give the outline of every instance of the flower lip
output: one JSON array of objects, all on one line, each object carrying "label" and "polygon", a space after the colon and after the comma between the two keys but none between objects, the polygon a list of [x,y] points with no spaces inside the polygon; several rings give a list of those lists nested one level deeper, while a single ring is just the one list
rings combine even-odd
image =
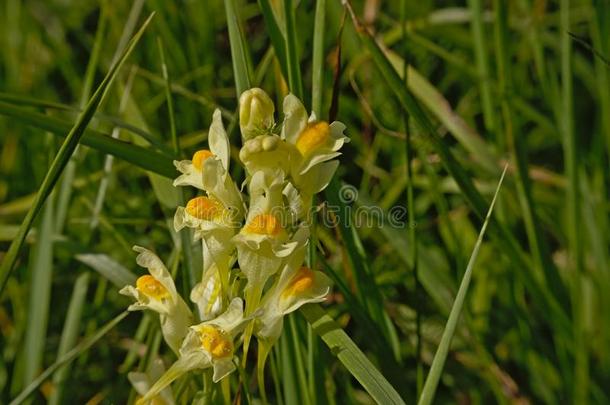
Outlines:
[{"label": "flower lip", "polygon": [[244,228],[245,233],[265,235],[272,236],[276,236],[282,231],[282,227],[280,222],[276,216],[271,214],[259,214],[246,224]]},{"label": "flower lip", "polygon": [[136,286],[137,290],[141,292],[148,297],[152,298],[159,301],[170,297],[169,291],[165,288],[161,282],[157,280],[154,276],[150,275],[145,275],[140,277],[136,281]]},{"label": "flower lip", "polygon": [[208,352],[209,352],[214,359],[223,358],[231,356],[233,352],[233,344],[230,335],[222,329],[212,325],[204,325],[199,328],[198,332],[202,347]]},{"label": "flower lip", "polygon": [[300,153],[304,156],[308,155],[325,144],[330,135],[330,128],[328,123],[324,121],[318,121],[307,125],[300,134],[296,142],[296,146]]},{"label": "flower lip", "polygon": [[308,267],[302,266],[293,277],[293,278],[286,288],[282,292],[282,298],[287,298],[291,296],[295,296],[303,293],[307,291],[311,288],[314,283],[314,274],[313,270],[309,269]]},{"label": "flower lip", "polygon": [[217,201],[213,199],[208,197],[200,196],[189,200],[185,208],[186,212],[190,215],[198,219],[207,220],[211,221],[218,218],[223,212],[223,208],[221,204]]},{"label": "flower lip", "polygon": [[198,170],[201,170],[206,159],[207,159],[212,156],[213,156],[213,154],[210,150],[204,149],[203,150],[199,150],[195,152],[192,158],[192,163],[194,167]]}]

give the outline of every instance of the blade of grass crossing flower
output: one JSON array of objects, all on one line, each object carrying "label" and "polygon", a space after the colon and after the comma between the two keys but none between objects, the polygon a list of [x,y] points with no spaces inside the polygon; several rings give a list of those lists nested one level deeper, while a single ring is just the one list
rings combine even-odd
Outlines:
[{"label": "blade of grass crossing flower", "polygon": [[246,90],[251,87],[252,68],[249,50],[243,32],[237,10],[237,2],[234,0],[225,0],[225,7],[230,44],[237,96],[238,97]]},{"label": "blade of grass crossing flower", "polygon": [[336,322],[324,311],[320,305],[314,304],[310,304],[301,308],[301,312],[313,327],[315,331],[327,345],[333,355],[337,356],[347,369],[377,403],[382,404],[404,404],[404,402],[398,393]]},{"label": "blade of grass crossing flower", "polygon": [[[86,129],[84,134],[81,139],[81,144],[88,146],[101,152],[111,154],[126,161],[146,170],[148,170],[169,178],[174,178],[176,170],[173,166],[171,157],[165,155],[154,150],[145,148],[115,139],[101,132],[91,129]],[[33,126],[60,136],[65,136],[66,132],[70,131],[71,125],[65,121],[39,113],[22,108],[0,101],[0,114],[10,117],[20,122]]]},{"label": "blade of grass crossing flower", "polygon": [[[322,112],[322,105],[324,90],[324,46],[325,32],[326,0],[317,0],[315,12],[313,32],[312,87],[312,111],[319,119],[323,119]],[[311,325],[307,323],[307,348],[308,388],[309,396],[311,403],[320,403],[325,399],[322,390],[324,383],[323,367],[316,365],[321,359],[318,342]],[[316,222],[316,217],[314,216],[312,222],[311,240],[309,245],[308,264],[310,268],[314,268],[316,259],[317,233],[315,232]],[[311,204],[315,206],[315,199]]]},{"label": "blade of grass crossing flower", "polygon": [[39,189],[36,199],[27,214],[19,230],[18,234],[11,244],[0,266],[0,293],[3,291],[18,256],[26,235],[35,219],[59,178],[85,131],[96,110],[105,97],[109,86],[113,81],[118,71],[122,66],[142,35],[145,29],[152,19],[154,13],[146,21],[133,38],[123,54],[112,67],[89,101],[84,111],[82,112],[61,146]]},{"label": "blade of grass crossing flower", "polygon": [[54,194],[46,201],[37,234],[37,238],[32,252],[29,270],[30,277],[30,286],[26,333],[23,351],[24,364],[23,387],[33,381],[43,364],[43,360],[50,304],[53,262]]},{"label": "blade of grass crossing flower", "polygon": [[16,397],[8,405],[17,405],[22,403],[39,387],[58,369],[64,365],[72,361],[90,348],[111,330],[127,316],[130,312],[123,312],[100,328],[94,333],[82,341],[71,350],[64,355],[48,368],[45,370],[33,381]]},{"label": "blade of grass crossing flower", "polygon": [[291,92],[300,99],[303,99],[303,91],[301,74],[297,44],[297,32],[295,22],[295,8],[292,0],[287,0],[283,1],[286,21],[286,52],[288,61],[287,65],[288,73],[288,81]]},{"label": "blade of grass crossing flower", "polygon": [[[87,272],[80,275],[75,282],[60,340],[57,356],[57,360],[60,360],[75,344],[78,336],[82,312],[85,305],[86,296],[90,274]],[[53,376],[53,391],[49,400],[50,405],[62,404],[62,396],[64,384],[69,379],[70,365],[70,361],[57,370]]]},{"label": "blade of grass crossing flower", "polygon": [[470,258],[453,305],[443,332],[439,346],[434,356],[431,367],[418,402],[419,405],[428,405],[432,403],[444,366],[449,350],[452,338],[456,330],[457,324],[462,311],[464,302],[471,280],[473,268],[477,258],[483,239],[485,232],[490,221],[494,206],[505,176],[508,165],[506,165],[499,181],[491,203]]}]

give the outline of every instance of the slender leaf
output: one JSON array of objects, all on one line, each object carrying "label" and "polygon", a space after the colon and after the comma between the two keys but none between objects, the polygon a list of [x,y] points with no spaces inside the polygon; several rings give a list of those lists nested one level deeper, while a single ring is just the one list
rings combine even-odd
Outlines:
[{"label": "slender leaf", "polygon": [[30,383],[34,378],[43,364],[43,359],[51,298],[51,292],[53,261],[54,196],[51,196],[44,206],[41,223],[38,228],[37,237],[33,252],[30,270],[30,289],[28,309],[27,328],[24,348],[24,385]]},{"label": "slender leaf", "polygon": [[404,402],[398,393],[376,368],[358,347],[332,318],[317,304],[310,304],[301,308],[301,312],[312,326],[314,330],[328,346],[333,354],[341,361],[348,370],[360,383],[364,388],[378,404],[404,404]]},{"label": "slender leaf", "polygon": [[245,40],[238,13],[238,6],[236,0],[225,0],[225,5],[231,52],[237,95],[239,97],[243,92],[251,87],[251,80],[252,74],[251,59],[247,44]]},{"label": "slender leaf", "polygon": [[75,256],[76,259],[90,267],[114,284],[117,288],[121,288],[127,285],[131,285],[135,283],[137,277],[129,270],[107,255],[103,254],[96,254],[91,253],[87,254],[80,254]]},{"label": "slender leaf", "polygon": [[457,324],[461,314],[464,302],[471,280],[473,268],[479,253],[485,232],[489,223],[498,194],[503,182],[508,167],[506,165],[499,181],[493,198],[472,253],[470,258],[448,319],[438,348],[433,359],[430,370],[423,388],[418,404],[421,405],[427,405],[432,403],[445,363],[453,336],[456,330]]},{"label": "slender leaf", "polygon": [[[80,275],[75,282],[60,341],[57,358],[57,362],[75,345],[78,335],[82,312],[86,304],[86,295],[90,276],[89,271]],[[49,405],[54,405],[61,404],[63,389],[66,382],[69,378],[70,368],[70,362],[67,362],[64,366],[58,369],[53,376],[53,383],[54,389],[49,400]]]},{"label": "slender leaf", "polygon": [[301,99],[303,98],[303,91],[301,73],[297,45],[297,35],[295,21],[295,10],[292,0],[283,0],[286,23],[286,52],[288,60],[287,66],[288,70],[288,81],[291,92],[296,96]]},{"label": "slender leaf", "polygon": [[271,5],[270,0],[258,0],[268,33],[269,36],[283,75],[288,79],[288,73],[286,51],[285,35],[283,34],[277,21],[276,16],[273,10],[273,6]]},{"label": "slender leaf", "polygon": [[324,42],[325,30],[326,0],[317,0],[316,4],[314,30],[313,47],[312,74],[312,110],[320,119],[322,116],[322,100],[324,91]]}]

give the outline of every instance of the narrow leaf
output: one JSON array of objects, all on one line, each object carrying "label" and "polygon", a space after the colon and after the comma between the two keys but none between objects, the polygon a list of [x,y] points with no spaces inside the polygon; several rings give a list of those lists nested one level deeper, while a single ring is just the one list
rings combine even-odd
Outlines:
[{"label": "narrow leaf", "polygon": [[225,0],[225,6],[231,53],[237,94],[238,98],[243,92],[251,87],[251,81],[252,73],[251,61],[249,52],[240,23],[239,17],[237,11],[237,5],[235,0]]},{"label": "narrow leaf", "polygon": [[497,197],[505,176],[508,165],[506,165],[500,179],[477,240],[472,253],[446,324],[439,346],[435,355],[427,378],[418,403],[420,405],[427,405],[432,403],[437,388],[450,346],[463,306],[466,294],[468,290],[472,275],[472,271],[478,255],[488,223],[489,223]]},{"label": "narrow leaf", "polygon": [[398,393],[343,330],[332,317],[330,317],[318,304],[310,304],[301,308],[301,312],[312,326],[314,330],[322,339],[327,345],[331,351],[344,365],[378,404],[404,404],[404,402]]},{"label": "narrow leaf", "polygon": [[117,288],[121,288],[127,285],[130,285],[135,283],[137,277],[129,270],[110,257],[104,254],[94,254],[81,254],[74,256],[77,260],[90,267],[114,284]]}]

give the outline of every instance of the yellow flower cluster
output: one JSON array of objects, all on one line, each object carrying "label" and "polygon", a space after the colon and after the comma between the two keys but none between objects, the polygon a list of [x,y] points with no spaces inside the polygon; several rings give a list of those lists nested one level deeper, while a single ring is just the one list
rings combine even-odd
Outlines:
[{"label": "yellow flower cluster", "polygon": [[[322,273],[303,266],[309,239],[309,230],[313,196],[327,186],[338,166],[339,149],[349,140],[343,133],[345,126],[339,122],[327,123],[308,115],[301,101],[290,94],[283,101],[283,121],[276,125],[274,104],[263,90],[255,88],[241,94],[239,120],[243,144],[238,156],[246,171],[245,187],[248,195],[242,193],[230,175],[230,145],[219,110],[215,110],[208,134],[209,149],[198,150],[190,160],[173,162],[181,175],[174,180],[174,186],[190,186],[201,190],[203,194],[188,201],[185,207],[177,207],[173,225],[177,232],[185,228],[193,229],[194,239],[202,243],[203,261],[202,280],[191,290],[190,299],[198,309],[194,315],[179,294],[168,271],[160,259],[151,252],[137,246],[138,264],[147,268],[150,274],[140,277],[134,286],[127,286],[120,292],[135,298],[130,310],[150,309],[159,313],[165,340],[178,357],[177,361],[153,382],[142,383],[143,376],[137,373],[129,377],[140,382],[141,402],[148,403],[160,395],[167,397],[167,387],[183,373],[196,369],[213,368],[213,381],[217,382],[235,369],[234,358],[237,344],[243,342],[244,360],[252,334],[262,346],[258,356],[263,356],[280,336],[284,317],[306,303],[323,301],[330,291],[331,280]],[[244,287],[237,281],[246,278]],[[259,367],[265,363],[259,358]]]}]

